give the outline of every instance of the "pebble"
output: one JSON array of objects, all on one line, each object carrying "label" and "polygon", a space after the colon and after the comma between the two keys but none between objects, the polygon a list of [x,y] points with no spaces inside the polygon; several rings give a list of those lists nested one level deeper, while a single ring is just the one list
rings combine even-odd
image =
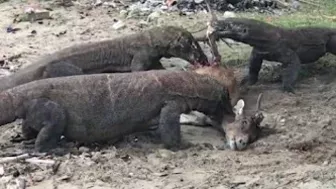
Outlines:
[{"label": "pebble", "polygon": [[88,153],[90,150],[88,147],[82,146],[78,149],[80,151],[78,152],[84,153]]},{"label": "pebble", "polygon": [[325,160],[322,165],[324,166],[329,165],[330,161],[329,160]]},{"label": "pebble", "polygon": [[35,182],[42,182],[43,181],[45,177],[42,175],[36,175],[31,179]]},{"label": "pebble", "polygon": [[128,11],[126,10],[121,10],[120,12],[120,16],[124,18],[126,18],[128,15]]},{"label": "pebble", "polygon": [[292,4],[292,8],[297,9],[295,10],[299,10],[301,8],[301,4],[297,1],[293,1]]},{"label": "pebble", "polygon": [[167,159],[170,159],[175,153],[171,151],[165,149],[162,149],[158,150],[159,157]]},{"label": "pebble", "polygon": [[225,11],[223,15],[224,18],[236,17],[236,14],[234,12],[230,11]]},{"label": "pebble", "polygon": [[104,1],[103,6],[108,7],[113,7],[114,8],[118,6],[113,2],[105,2]]},{"label": "pebble", "polygon": [[5,172],[4,169],[4,168],[1,164],[0,169],[0,176],[3,176]]},{"label": "pebble", "polygon": [[123,28],[127,26],[120,20],[118,21],[115,23],[114,23],[112,27],[116,30],[122,29]]},{"label": "pebble", "polygon": [[102,0],[97,0],[94,4],[94,6],[99,6],[103,4]]}]

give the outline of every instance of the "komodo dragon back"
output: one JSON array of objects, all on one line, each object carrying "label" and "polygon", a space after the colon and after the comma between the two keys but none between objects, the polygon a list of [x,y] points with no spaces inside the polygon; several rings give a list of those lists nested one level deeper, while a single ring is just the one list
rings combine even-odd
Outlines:
[{"label": "komodo dragon back", "polygon": [[163,26],[161,27],[156,27],[143,31],[116,38],[99,41],[93,41],[74,45],[55,52],[51,54],[44,56],[27,67],[23,68],[9,76],[1,78],[0,87],[0,91],[19,85],[36,80],[57,77],[61,77],[73,75],[104,73],[129,72],[144,71],[154,69],[164,69],[159,60],[164,57],[168,58],[175,57],[186,60],[192,64],[206,64],[208,60],[198,43],[188,31],[182,28],[171,26]]}]

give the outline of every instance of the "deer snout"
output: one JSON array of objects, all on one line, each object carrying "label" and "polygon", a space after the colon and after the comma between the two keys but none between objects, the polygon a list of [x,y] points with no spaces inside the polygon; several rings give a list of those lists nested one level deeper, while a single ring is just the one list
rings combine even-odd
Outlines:
[{"label": "deer snout", "polygon": [[232,138],[228,138],[227,141],[229,146],[231,150],[243,150],[247,147],[248,143],[248,141],[249,141],[247,136],[236,136]]}]

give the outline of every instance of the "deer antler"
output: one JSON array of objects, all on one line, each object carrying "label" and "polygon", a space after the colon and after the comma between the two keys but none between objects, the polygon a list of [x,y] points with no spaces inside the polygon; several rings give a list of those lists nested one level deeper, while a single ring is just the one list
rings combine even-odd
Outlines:
[{"label": "deer antler", "polygon": [[264,116],[262,112],[259,111],[261,111],[260,107],[261,103],[261,98],[262,100],[263,93],[260,93],[257,100],[256,111],[256,115],[255,113],[253,120],[254,118],[256,125],[257,123],[257,126],[261,123],[264,118]]},{"label": "deer antler", "polygon": [[[210,22],[209,20],[207,24],[208,26],[206,36],[208,39],[208,43],[211,49],[212,53],[215,58],[214,62],[215,65],[219,62],[221,61],[221,55],[219,54],[218,47],[216,43],[216,40],[217,36],[215,28],[212,26],[219,20],[213,11],[210,6],[209,0],[205,0],[205,2],[209,12],[211,15]],[[232,48],[230,44],[229,44],[224,40],[222,40],[223,42],[231,48]]]},{"label": "deer antler", "polygon": [[207,31],[206,33],[212,53],[213,54],[215,58],[215,62],[220,61],[221,59],[221,57],[218,51],[218,48],[216,44],[216,32],[214,28],[212,26],[214,23],[218,21],[218,19],[214,12],[212,10],[210,6],[209,0],[205,0],[205,2],[209,12],[211,15],[210,22],[209,20],[207,24],[208,26]]},{"label": "deer antler", "polygon": [[257,100],[256,109],[257,112],[261,110],[260,107],[261,105],[261,101],[263,94],[264,93],[260,93]]}]

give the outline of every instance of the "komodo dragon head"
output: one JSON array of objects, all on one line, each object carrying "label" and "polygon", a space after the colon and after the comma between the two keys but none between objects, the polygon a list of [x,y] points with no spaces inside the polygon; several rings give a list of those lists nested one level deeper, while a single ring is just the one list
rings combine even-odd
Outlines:
[{"label": "komodo dragon head", "polygon": [[227,38],[233,39],[233,40],[251,45],[255,47],[263,47],[264,43],[268,43],[272,41],[276,41],[280,39],[279,29],[271,24],[253,19],[245,18],[229,17],[231,18],[227,18],[211,22],[212,29],[216,34],[216,40]]},{"label": "komodo dragon head", "polygon": [[190,32],[182,28],[171,26],[166,26],[164,32],[167,32],[166,39],[167,40],[169,40],[168,48],[166,54],[167,52],[167,57],[178,57],[183,59],[189,62],[194,65],[208,65],[208,59],[199,44]]}]

